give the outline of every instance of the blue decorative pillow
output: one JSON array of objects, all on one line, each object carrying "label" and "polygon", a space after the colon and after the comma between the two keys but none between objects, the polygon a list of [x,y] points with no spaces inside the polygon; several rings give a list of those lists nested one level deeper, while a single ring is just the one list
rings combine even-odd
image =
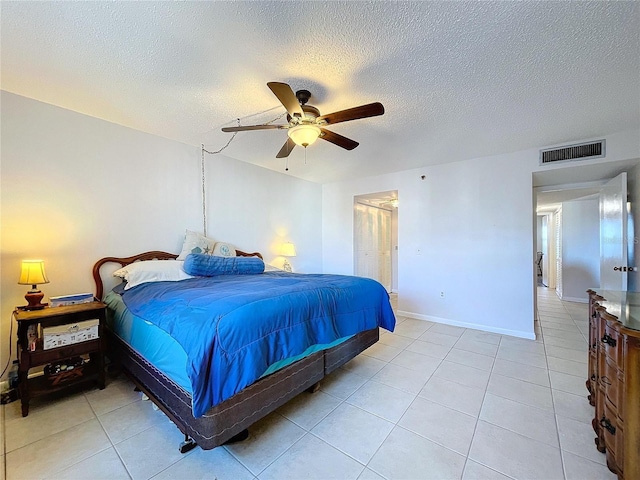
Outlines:
[{"label": "blue decorative pillow", "polygon": [[258,257],[220,257],[203,254],[188,254],[184,262],[184,269],[189,275],[198,276],[232,275],[247,274],[259,274],[263,273],[265,268],[263,260]]}]

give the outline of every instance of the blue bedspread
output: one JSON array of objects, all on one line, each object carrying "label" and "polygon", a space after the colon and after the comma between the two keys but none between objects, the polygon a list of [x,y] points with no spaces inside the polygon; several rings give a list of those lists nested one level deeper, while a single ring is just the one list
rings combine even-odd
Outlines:
[{"label": "blue bedspread", "polygon": [[270,272],[256,275],[233,275],[195,278],[174,282],[144,283],[123,293],[123,300],[132,313],[156,325],[172,336],[184,349],[188,355],[187,373],[192,385],[192,407],[195,418],[201,416],[211,407],[227,399],[254,382],[275,362],[300,354],[311,345],[330,343],[340,338],[380,326],[390,331],[396,326],[387,291],[376,281],[359,277],[332,275],[310,275]]}]

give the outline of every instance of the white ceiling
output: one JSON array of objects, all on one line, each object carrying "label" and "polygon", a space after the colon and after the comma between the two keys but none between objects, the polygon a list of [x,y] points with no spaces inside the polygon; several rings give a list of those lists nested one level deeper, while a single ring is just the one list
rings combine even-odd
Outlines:
[{"label": "white ceiling", "polygon": [[[640,6],[638,2],[357,2],[261,2],[15,2],[1,1],[1,88],[12,92],[157,135],[216,150],[223,146],[232,135],[220,132],[222,126],[234,125],[238,116],[244,124],[265,123],[285,111],[265,84],[277,80],[312,91],[310,103],[326,113],[378,100],[387,108],[384,116],[335,125],[331,130],[361,142],[351,153],[321,140],[308,148],[306,166],[303,148],[296,148],[290,157],[289,174],[320,183],[585,139],[640,127]],[[240,132],[224,154],[283,172],[284,162],[274,157],[287,137],[283,130]]]}]

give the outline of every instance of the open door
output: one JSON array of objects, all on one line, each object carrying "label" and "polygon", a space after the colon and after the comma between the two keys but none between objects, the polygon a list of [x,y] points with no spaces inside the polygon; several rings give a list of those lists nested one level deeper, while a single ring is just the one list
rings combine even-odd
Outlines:
[{"label": "open door", "polygon": [[627,291],[628,283],[627,267],[628,269],[627,230],[628,215],[627,210],[627,173],[623,172],[605,184],[600,191],[600,250],[601,254],[600,287],[603,290]]}]

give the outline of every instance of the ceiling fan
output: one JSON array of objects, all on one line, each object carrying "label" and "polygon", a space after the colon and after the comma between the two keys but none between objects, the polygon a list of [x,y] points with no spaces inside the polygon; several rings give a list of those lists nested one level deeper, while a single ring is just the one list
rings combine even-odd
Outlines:
[{"label": "ceiling fan", "polygon": [[279,82],[270,82],[266,84],[283,105],[288,112],[287,119],[288,123],[283,125],[266,124],[245,126],[229,127],[222,128],[222,132],[232,132],[271,129],[283,129],[288,130],[288,139],[276,156],[276,158],[283,158],[288,156],[296,145],[307,147],[320,138],[348,150],[352,150],[358,146],[358,142],[328,130],[324,127],[342,122],[382,115],[384,111],[383,105],[377,102],[339,111],[322,116],[316,107],[307,104],[311,94],[308,90],[298,90],[295,94],[288,84]]}]

